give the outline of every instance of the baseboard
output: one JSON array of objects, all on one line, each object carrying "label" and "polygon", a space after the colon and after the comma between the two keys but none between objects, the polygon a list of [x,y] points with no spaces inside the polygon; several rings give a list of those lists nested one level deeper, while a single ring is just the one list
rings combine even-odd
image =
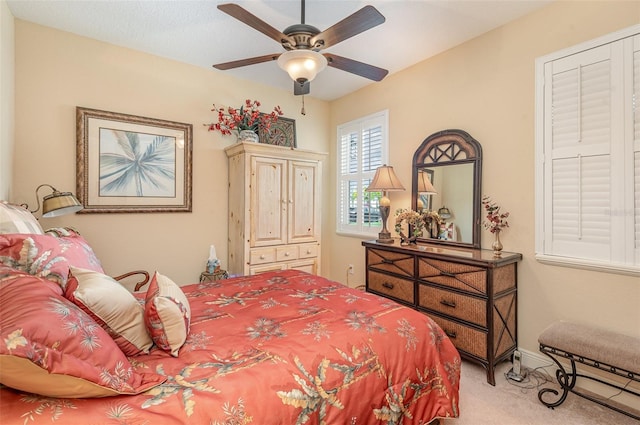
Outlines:
[{"label": "baseboard", "polygon": [[[598,384],[586,379],[578,379],[577,386],[593,393],[598,394],[604,398],[612,397],[615,401],[624,405],[640,411],[640,401],[638,397],[623,392],[621,393],[614,389]],[[555,381],[555,374],[557,366],[550,358],[543,354],[529,351],[524,349],[518,349],[521,353],[521,362],[523,367],[533,370],[543,370],[547,374]],[[618,379],[613,379],[612,375],[595,373],[595,369],[585,366],[577,366],[581,374],[597,377],[602,380],[624,386],[628,381],[621,377]],[[633,382],[627,387],[637,392],[640,386],[637,382]],[[565,364],[564,358],[560,360],[564,367],[570,367],[568,360]]]}]

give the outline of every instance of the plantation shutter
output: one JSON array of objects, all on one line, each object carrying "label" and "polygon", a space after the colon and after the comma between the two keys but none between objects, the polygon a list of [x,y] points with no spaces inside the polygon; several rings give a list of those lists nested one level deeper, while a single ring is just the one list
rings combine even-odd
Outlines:
[{"label": "plantation shutter", "polygon": [[545,242],[551,243],[551,251],[558,255],[576,256],[583,258],[609,260],[611,253],[611,237],[610,206],[612,202],[611,191],[611,158],[612,122],[613,93],[611,89],[611,46],[602,46],[579,55],[575,55],[549,63],[545,81],[546,98],[550,103],[546,109],[549,122],[546,152],[550,152],[547,180],[551,185],[548,195],[551,207],[548,211],[551,225],[545,235]]},{"label": "plantation shutter", "polygon": [[537,248],[541,260],[590,265],[601,268],[638,271],[640,264],[640,104],[640,35],[635,31],[632,36],[628,34],[608,42],[594,43],[592,48],[586,48],[571,54],[562,51],[540,65],[543,83],[538,99],[542,96],[542,120],[538,170],[542,218],[539,222]]},{"label": "plantation shutter", "polygon": [[387,112],[382,112],[338,127],[339,174],[338,179],[338,232],[373,235],[379,231],[380,223],[370,217],[371,211],[378,208],[378,196],[372,195],[365,191],[373,177],[377,168],[387,162]]}]

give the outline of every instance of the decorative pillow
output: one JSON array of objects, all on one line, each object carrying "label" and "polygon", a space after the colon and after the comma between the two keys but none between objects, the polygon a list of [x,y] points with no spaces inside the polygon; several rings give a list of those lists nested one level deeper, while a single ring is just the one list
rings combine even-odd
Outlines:
[{"label": "decorative pillow", "polygon": [[0,235],[0,262],[38,277],[42,277],[57,282],[64,289],[67,281],[70,265],[100,272],[104,272],[99,261],[85,239],[76,232],[67,236],[59,237],[48,234],[41,235],[31,234],[8,234]]},{"label": "decorative pillow", "polygon": [[11,233],[34,234],[44,234],[43,230],[36,218],[32,215],[30,211],[19,205],[11,204],[4,201],[0,201],[0,234]]},{"label": "decorative pillow", "polygon": [[72,266],[64,296],[78,306],[106,330],[123,352],[128,356],[133,356],[143,353],[148,353],[153,344],[145,326],[144,309],[129,291],[112,278],[101,273]]},{"label": "decorative pillow", "polygon": [[166,378],[156,374],[136,372],[131,364],[106,332],[81,310],[62,296],[58,295],[59,288],[54,282],[17,272],[12,275],[0,277],[0,303],[2,307],[0,318],[0,383],[19,390],[51,397],[76,398],[113,396],[120,394],[137,394],[161,384]]},{"label": "decorative pillow", "polygon": [[191,316],[191,312],[189,302],[180,287],[168,278],[162,275],[156,271],[151,281],[146,295],[145,314],[145,321],[147,329],[156,345],[163,350],[168,352],[176,358],[179,350],[185,342],[189,331]]}]

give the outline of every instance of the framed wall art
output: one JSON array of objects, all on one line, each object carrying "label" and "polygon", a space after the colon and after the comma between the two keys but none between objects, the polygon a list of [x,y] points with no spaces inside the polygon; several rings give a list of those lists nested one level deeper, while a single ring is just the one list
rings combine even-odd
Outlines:
[{"label": "framed wall art", "polygon": [[192,124],[188,124],[86,108],[76,107],[77,195],[84,208],[80,213],[127,213],[150,212],[192,212]]},{"label": "framed wall art", "polygon": [[259,139],[261,143],[283,146],[294,148],[298,147],[297,146],[295,123],[294,119],[279,117],[277,121],[271,125],[271,127],[268,131],[260,129],[259,132]]}]

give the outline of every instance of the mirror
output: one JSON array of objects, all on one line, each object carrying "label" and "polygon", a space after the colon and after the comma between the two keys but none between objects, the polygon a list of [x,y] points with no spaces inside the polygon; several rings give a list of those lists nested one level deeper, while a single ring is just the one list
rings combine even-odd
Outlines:
[{"label": "mirror", "polygon": [[414,154],[412,173],[412,209],[418,211],[426,209],[438,213],[442,221],[440,225],[432,227],[431,231],[425,231],[422,238],[418,238],[418,242],[424,242],[467,247],[480,248],[481,214],[481,176],[482,154],[481,144],[463,130],[445,130],[433,134],[426,138]]}]

